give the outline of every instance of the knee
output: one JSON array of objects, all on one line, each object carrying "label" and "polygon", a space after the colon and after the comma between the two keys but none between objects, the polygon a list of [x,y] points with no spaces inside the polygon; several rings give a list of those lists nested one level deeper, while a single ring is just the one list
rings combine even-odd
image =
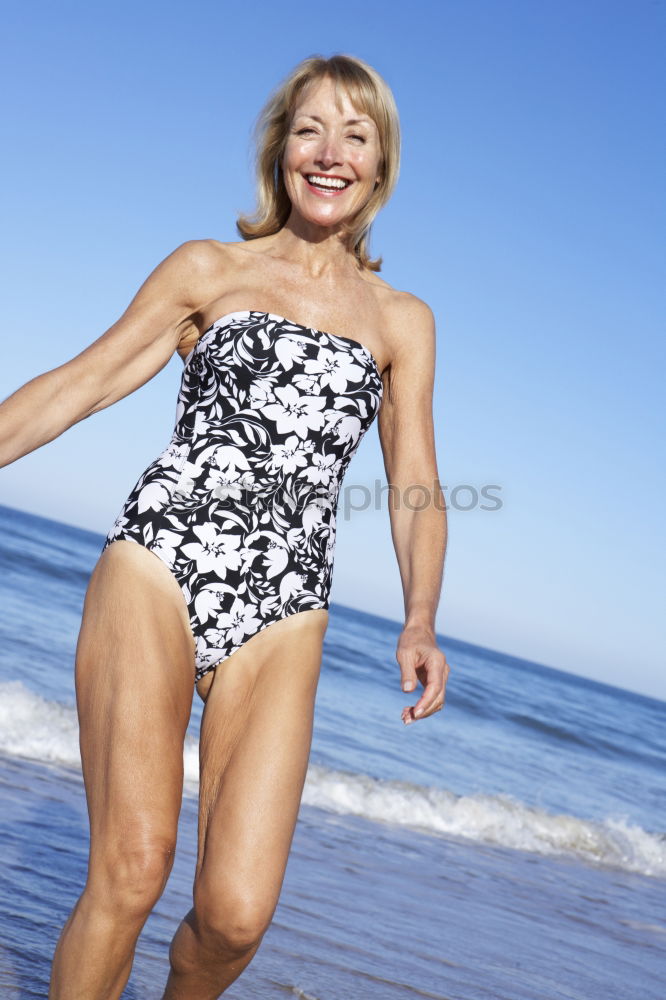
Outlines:
[{"label": "knee", "polygon": [[102,857],[91,858],[91,873],[89,879],[89,888],[99,903],[125,919],[146,918],[162,894],[172,867],[175,851],[175,838],[156,836],[130,840],[104,852]]},{"label": "knee", "polygon": [[195,891],[195,911],[198,934],[205,949],[217,954],[244,954],[258,946],[271,921],[274,907],[246,892],[216,886],[214,889],[200,885]]}]

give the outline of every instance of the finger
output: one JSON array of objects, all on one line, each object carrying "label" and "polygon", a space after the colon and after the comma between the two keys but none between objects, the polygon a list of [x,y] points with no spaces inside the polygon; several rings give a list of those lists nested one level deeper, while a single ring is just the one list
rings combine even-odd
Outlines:
[{"label": "finger", "polygon": [[405,692],[411,692],[417,687],[417,681],[416,672],[412,669],[405,667],[402,671],[402,690]]},{"label": "finger", "polygon": [[421,697],[414,706],[414,717],[419,718],[429,712],[432,707],[435,703],[441,691],[441,684],[433,680],[427,684]]},{"label": "finger", "polygon": [[[441,711],[444,706],[443,700],[436,702],[429,710],[425,711],[423,715],[418,716],[418,720],[421,720],[431,716],[437,712]],[[402,716],[402,720],[407,726],[417,720],[413,716],[411,706],[407,706],[403,711]]]},{"label": "finger", "polygon": [[401,686],[403,691],[409,692],[416,688],[418,681],[415,665],[415,656],[402,651],[400,651],[395,655],[400,667],[401,675]]}]

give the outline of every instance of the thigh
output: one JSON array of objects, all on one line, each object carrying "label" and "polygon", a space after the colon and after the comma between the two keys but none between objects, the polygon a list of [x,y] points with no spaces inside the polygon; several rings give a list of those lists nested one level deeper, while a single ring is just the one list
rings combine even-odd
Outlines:
[{"label": "thigh", "polygon": [[241,907],[244,902],[252,913],[262,912],[269,921],[280,893],[298,813],[310,754],[315,699],[321,664],[322,644],[328,621],[328,611],[316,608],[276,622],[257,635],[218,667],[204,707],[200,743],[200,806],[199,845],[195,899],[202,894],[209,909],[214,894],[221,905]]},{"label": "thigh", "polygon": [[126,541],[117,541],[104,551],[92,575],[86,596],[76,658],[76,686],[82,765],[90,818],[92,866],[96,854],[155,840],[156,836],[174,837],[182,798],[183,743],[192,703],[194,668],[194,646],[187,620],[183,595],[165,563],[142,546]]}]

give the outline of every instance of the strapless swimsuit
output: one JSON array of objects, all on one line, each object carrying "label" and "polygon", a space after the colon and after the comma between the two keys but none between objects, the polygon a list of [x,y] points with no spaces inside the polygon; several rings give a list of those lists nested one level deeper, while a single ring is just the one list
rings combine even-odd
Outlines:
[{"label": "strapless swimsuit", "polygon": [[104,543],[102,551],[118,539],[130,540],[146,547],[168,565],[184,595],[195,646],[195,683],[271,623],[304,610],[329,607],[339,491],[350,461],[379,410],[383,392],[382,378],[372,353],[358,341],[310,328],[271,313],[243,310],[222,316],[205,331],[185,361],[177,404],[175,429],[169,445],[146,469],[130,493]]}]

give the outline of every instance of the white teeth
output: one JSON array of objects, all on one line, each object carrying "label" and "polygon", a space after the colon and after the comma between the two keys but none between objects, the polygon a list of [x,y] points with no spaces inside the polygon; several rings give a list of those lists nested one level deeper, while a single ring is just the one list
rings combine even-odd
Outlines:
[{"label": "white teeth", "polygon": [[312,175],[308,175],[307,180],[314,186],[318,186],[332,188],[342,188],[347,186],[347,182],[342,179],[324,176]]}]

